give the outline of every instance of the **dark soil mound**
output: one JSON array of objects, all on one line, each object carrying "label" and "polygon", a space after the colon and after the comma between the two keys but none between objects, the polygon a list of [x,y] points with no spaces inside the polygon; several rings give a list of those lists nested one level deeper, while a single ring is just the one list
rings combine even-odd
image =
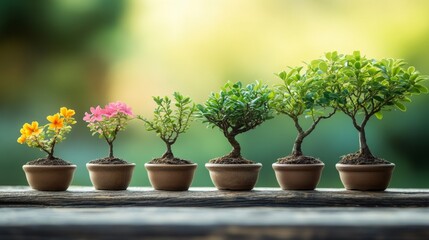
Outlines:
[{"label": "dark soil mound", "polygon": [[315,158],[310,156],[298,156],[290,155],[285,157],[277,159],[277,163],[282,164],[313,164],[324,163],[318,159]]},{"label": "dark soil mound", "polygon": [[223,156],[223,157],[212,159],[208,162],[210,163],[219,164],[254,164],[256,163],[250,160],[245,159],[241,157],[237,158],[232,158],[228,156]]},{"label": "dark soil mound", "polygon": [[164,164],[179,165],[188,164],[192,164],[192,162],[190,161],[177,158],[155,158],[148,162],[150,164]]},{"label": "dark soil mound", "polygon": [[95,164],[130,164],[127,161],[117,158],[106,157],[101,159],[92,160],[88,163]]},{"label": "dark soil mound", "polygon": [[69,162],[58,158],[49,159],[45,158],[38,158],[40,159],[33,160],[26,163],[28,165],[73,165]]},{"label": "dark soil mound", "polygon": [[384,164],[390,164],[390,162],[386,160],[380,158],[374,157],[369,157],[363,156],[358,153],[352,153],[342,157],[342,159],[338,162],[341,164],[360,165],[365,165]]}]

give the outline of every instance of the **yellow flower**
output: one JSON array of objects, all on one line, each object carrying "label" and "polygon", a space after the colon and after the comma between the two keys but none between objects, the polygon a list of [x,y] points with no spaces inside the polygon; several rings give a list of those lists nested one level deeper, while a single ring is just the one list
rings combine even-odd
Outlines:
[{"label": "yellow flower", "polygon": [[25,123],[20,131],[22,135],[26,135],[24,136],[28,137],[32,135],[37,135],[43,130],[38,128],[39,125],[37,121],[33,121],[31,125],[29,123]]},{"label": "yellow flower", "polygon": [[61,129],[63,126],[63,121],[65,121],[61,118],[59,113],[57,113],[51,116],[47,116],[47,120],[50,122],[51,122],[49,126],[50,129]]},{"label": "yellow flower", "polygon": [[26,134],[25,136],[24,134],[20,136],[17,140],[17,142],[21,144],[25,143],[27,136],[26,138]]},{"label": "yellow flower", "polygon": [[60,109],[60,113],[63,117],[68,118],[73,117],[71,116],[75,115],[75,111],[72,109],[68,109],[65,107],[61,107]]}]

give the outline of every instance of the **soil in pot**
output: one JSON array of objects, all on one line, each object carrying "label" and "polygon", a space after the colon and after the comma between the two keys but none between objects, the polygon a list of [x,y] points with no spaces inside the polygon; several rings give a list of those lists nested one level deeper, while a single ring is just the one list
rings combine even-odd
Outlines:
[{"label": "soil in pot", "polygon": [[157,158],[153,159],[147,163],[152,164],[168,164],[177,165],[190,164],[194,164],[191,161],[185,160],[178,158],[173,157],[175,158],[161,157],[163,158]]},{"label": "soil in pot", "polygon": [[40,158],[35,160],[27,162],[23,167],[28,183],[33,189],[43,191],[66,191],[72,181],[74,172],[76,168],[76,165],[72,165],[70,162],[57,158],[48,159],[46,158]]},{"label": "soil in pot", "polygon": [[290,155],[282,158],[279,158],[277,161],[278,164],[318,164],[323,163],[323,162],[316,158],[309,156],[305,156],[301,155],[301,156]]},{"label": "soil in pot", "polygon": [[384,164],[390,164],[392,163],[388,161],[383,159],[371,156],[365,156],[361,154],[357,153],[353,153],[343,156],[339,162],[341,164],[360,165],[365,165]]},{"label": "soil in pot", "polygon": [[358,153],[354,153],[343,156],[342,158],[336,166],[340,176],[340,178],[345,188],[349,190],[370,191],[384,191],[388,187],[391,177],[395,165],[383,159],[371,156],[365,156]]},{"label": "soil in pot", "polygon": [[197,168],[197,164],[193,163],[190,161],[177,158],[169,158],[166,157],[162,158],[156,158],[145,164],[145,168],[146,168],[148,172],[148,176],[151,184],[155,190],[176,191],[184,191],[188,190],[192,182],[195,170]]},{"label": "soil in pot", "polygon": [[92,160],[88,163],[93,164],[130,164],[126,161],[118,158],[112,157],[107,157],[105,158]]},{"label": "soil in pot", "polygon": [[324,163],[318,159],[310,156],[302,156],[291,155],[281,158],[279,158],[277,162],[272,165],[275,172],[276,178],[280,186],[284,190],[314,190],[319,182],[320,178],[324,165]]},{"label": "soil in pot", "polygon": [[86,164],[90,177],[92,183],[97,190],[126,190],[131,180],[133,172],[135,165],[134,163],[129,163],[126,161],[118,158],[110,157],[105,157],[107,158],[93,160]]},{"label": "soil in pot", "polygon": [[246,159],[242,157],[236,157],[224,156],[222,157],[221,157],[213,159],[210,160],[209,163],[216,164],[255,164],[255,162]]},{"label": "soil in pot", "polygon": [[247,191],[249,191],[253,189],[257,181],[258,177],[262,164],[258,163],[239,157],[234,158],[229,156],[222,157],[210,160],[206,165],[206,167],[209,171],[211,179],[214,185],[220,190]]}]

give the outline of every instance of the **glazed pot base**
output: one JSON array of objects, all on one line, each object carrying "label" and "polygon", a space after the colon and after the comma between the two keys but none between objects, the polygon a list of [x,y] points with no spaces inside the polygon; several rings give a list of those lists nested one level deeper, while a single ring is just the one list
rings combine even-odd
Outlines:
[{"label": "glazed pot base", "polygon": [[284,190],[314,190],[319,182],[324,167],[324,163],[310,164],[285,164],[273,163],[272,166],[275,172],[276,178],[280,186]]},{"label": "glazed pot base", "polygon": [[100,190],[126,190],[131,180],[133,172],[135,165],[134,163],[126,164],[95,164],[87,163],[86,165],[89,172],[90,178],[93,185],[95,189]]},{"label": "glazed pot base", "polygon": [[246,191],[252,190],[257,182],[258,177],[262,164],[258,163],[254,164],[216,164],[208,163],[204,165],[209,171],[211,179],[216,188],[220,190]]},{"label": "glazed pot base", "polygon": [[74,172],[76,168],[76,165],[23,165],[23,169],[25,173],[28,183],[30,187],[36,190],[45,191],[66,191],[72,181]]},{"label": "glazed pot base", "polygon": [[342,182],[344,186],[347,190],[372,191],[384,191],[388,187],[395,165],[393,164],[386,164],[364,165],[356,165],[336,164],[336,167],[339,173]]},{"label": "glazed pot base", "polygon": [[197,164],[179,164],[175,165],[169,164],[156,164],[146,163],[145,168],[147,169],[149,180],[152,186],[155,190],[176,191],[184,191],[188,190],[192,182],[195,170],[197,168]]}]

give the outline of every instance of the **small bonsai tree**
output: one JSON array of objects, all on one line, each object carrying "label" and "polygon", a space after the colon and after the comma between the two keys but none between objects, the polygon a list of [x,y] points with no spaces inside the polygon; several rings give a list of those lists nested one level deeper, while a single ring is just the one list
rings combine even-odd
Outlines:
[{"label": "small bonsai tree", "polygon": [[175,101],[174,104],[175,108],[171,109],[172,102],[170,98],[166,96],[162,98],[160,97],[153,97],[153,99],[157,105],[156,109],[154,111],[154,116],[153,120],[149,120],[141,116],[137,116],[145,123],[146,130],[151,131],[155,131],[159,137],[163,140],[166,145],[166,151],[161,158],[157,158],[150,161],[149,163],[181,164],[190,164],[190,161],[179,159],[175,157],[172,151],[172,146],[176,141],[181,133],[183,133],[189,129],[190,124],[194,117],[195,105],[189,97],[185,97],[176,91],[173,95]]},{"label": "small bonsai tree", "polygon": [[243,163],[253,163],[252,161],[244,159],[241,154],[241,147],[239,143],[236,139],[236,136],[255,128],[267,120],[272,118],[272,111],[269,105],[269,101],[272,97],[272,92],[268,89],[267,85],[263,85],[257,81],[255,83],[249,84],[243,88],[241,82],[233,84],[229,82],[225,84],[219,93],[212,93],[204,105],[197,105],[199,118],[205,123],[212,128],[217,127],[221,130],[233,148],[230,153],[220,158],[210,160],[210,163],[240,164]]},{"label": "small bonsai tree", "polygon": [[92,135],[98,134],[100,138],[104,138],[109,146],[109,156],[105,158],[101,159],[95,160],[90,161],[90,163],[104,163],[119,164],[128,163],[125,161],[114,157],[113,148],[113,143],[116,139],[119,132],[125,130],[126,127],[129,120],[131,120],[133,116],[131,108],[124,103],[120,102],[112,102],[105,106],[105,108],[101,108],[100,106],[90,108],[90,113],[85,112],[83,120],[88,123],[88,127],[92,133]]},{"label": "small bonsai tree", "polygon": [[75,111],[71,109],[67,109],[66,107],[61,107],[59,112],[47,117],[49,123],[39,128],[39,124],[36,120],[30,124],[26,122],[20,130],[21,135],[16,141],[21,144],[26,143],[30,147],[38,148],[47,154],[47,157],[28,162],[27,164],[34,165],[70,165],[70,163],[54,156],[54,151],[56,144],[61,142],[66,139],[65,135],[69,133],[72,129],[72,125],[76,123],[75,119],[72,117],[75,115]]},{"label": "small bonsai tree", "polygon": [[[277,76],[283,80],[283,84],[275,86],[275,95],[271,103],[272,107],[277,113],[286,115],[292,119],[296,128],[298,133],[290,155],[286,157],[278,159],[278,163],[295,164],[305,164],[320,163],[320,160],[307,156],[303,155],[302,148],[303,140],[310,134],[321,120],[329,118],[335,113],[336,109],[329,108],[329,104],[332,100],[331,94],[326,92],[326,83],[323,78],[319,73],[319,61],[313,61],[306,71],[302,71],[302,67],[291,68],[288,72],[284,71],[279,73]],[[302,116],[310,118],[312,122],[308,129],[304,130],[300,122]]]},{"label": "small bonsai tree", "polygon": [[359,133],[359,142],[360,146],[358,152],[344,156],[340,162],[344,164],[367,164],[390,163],[382,159],[375,157],[372,153],[367,143],[365,127],[372,116],[376,116],[379,120],[383,118],[382,112],[396,108],[402,111],[406,111],[405,103],[411,101],[409,97],[414,94],[426,93],[429,91],[420,83],[427,78],[423,76],[411,66],[406,69],[404,60],[390,59],[383,59],[378,61],[361,56],[360,52],[356,51],[353,54],[336,56],[339,59],[334,59],[331,54],[325,56],[325,63],[336,65],[339,70],[331,80],[332,88],[335,92],[336,96],[335,106],[351,118],[353,125]]}]

